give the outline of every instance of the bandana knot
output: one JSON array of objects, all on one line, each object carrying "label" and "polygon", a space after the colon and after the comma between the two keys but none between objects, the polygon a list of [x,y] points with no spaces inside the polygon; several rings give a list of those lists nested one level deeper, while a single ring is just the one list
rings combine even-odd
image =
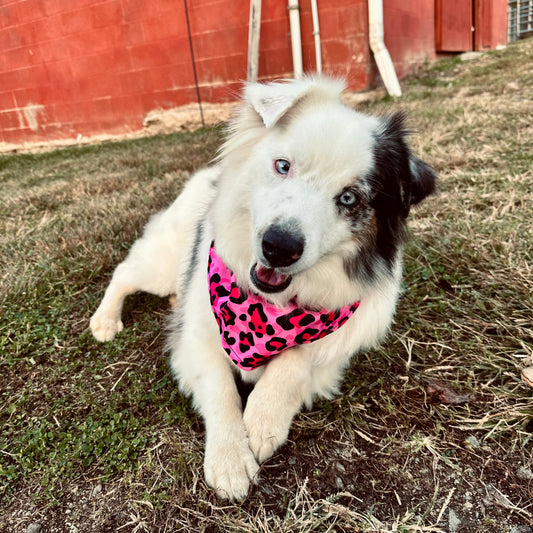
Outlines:
[{"label": "bandana knot", "polygon": [[340,328],[356,310],[360,301],[336,310],[323,310],[316,311],[303,308],[292,300],[287,306],[280,308],[268,302],[260,296],[252,293],[246,294],[237,286],[234,273],[228,269],[220,257],[216,253],[213,242],[210,248],[208,264],[208,281],[211,306],[220,331],[222,345],[227,354],[238,367],[244,370],[252,370],[267,363],[270,358],[295,345],[307,344],[320,339]]}]

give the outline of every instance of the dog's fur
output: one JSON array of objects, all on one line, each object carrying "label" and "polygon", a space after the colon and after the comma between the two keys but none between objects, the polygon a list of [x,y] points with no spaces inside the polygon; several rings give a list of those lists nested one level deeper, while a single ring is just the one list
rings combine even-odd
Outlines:
[{"label": "dog's fur", "polygon": [[[242,501],[262,464],[286,441],[292,419],[303,404],[310,406],[315,396],[332,397],[353,354],[376,345],[390,327],[400,290],[405,223],[410,207],[434,191],[436,178],[431,168],[411,153],[406,143],[407,133],[402,116],[367,117],[345,107],[338,101],[343,84],[327,78],[309,78],[299,81],[246,86],[240,110],[231,124],[215,165],[193,175],[176,201],[165,211],[154,216],[124,262],[118,266],[103,299],[90,324],[95,337],[100,341],[110,340],[122,329],[121,312],[124,297],[139,290],[163,296],[177,293],[179,303],[173,314],[168,344],[171,366],[183,393],[192,395],[194,404],[206,423],[205,478],[221,497]],[[206,273],[209,245],[214,240],[218,252],[242,289],[260,294],[279,307],[294,299],[304,307],[336,309],[360,300],[358,311],[339,330],[313,343],[287,349],[264,366],[251,371],[238,370],[222,349],[217,325],[210,306]],[[305,246],[294,264],[278,266],[274,271],[291,281],[286,289],[264,295],[250,277],[255,263],[269,267],[262,238],[273,225],[290,235],[297,235]],[[243,410],[235,379],[254,385]],[[278,172],[275,161],[290,162],[289,172]]]}]

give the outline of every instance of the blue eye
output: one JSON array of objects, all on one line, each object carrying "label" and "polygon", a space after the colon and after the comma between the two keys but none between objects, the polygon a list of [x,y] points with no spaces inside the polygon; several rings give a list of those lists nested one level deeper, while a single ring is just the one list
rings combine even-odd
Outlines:
[{"label": "blue eye", "polygon": [[278,159],[274,161],[274,167],[277,173],[281,175],[287,175],[289,172],[291,166],[290,162],[284,159]]},{"label": "blue eye", "polygon": [[344,206],[349,207],[353,205],[357,202],[357,197],[355,193],[349,190],[348,190],[341,194],[341,195],[339,199],[340,203]]}]

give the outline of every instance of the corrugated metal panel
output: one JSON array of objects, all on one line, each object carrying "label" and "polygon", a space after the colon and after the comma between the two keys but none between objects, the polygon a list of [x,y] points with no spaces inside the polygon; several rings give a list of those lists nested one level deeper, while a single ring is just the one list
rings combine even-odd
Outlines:
[{"label": "corrugated metal panel", "polygon": [[521,38],[533,35],[533,0],[510,0],[508,6],[508,41],[514,41]]}]

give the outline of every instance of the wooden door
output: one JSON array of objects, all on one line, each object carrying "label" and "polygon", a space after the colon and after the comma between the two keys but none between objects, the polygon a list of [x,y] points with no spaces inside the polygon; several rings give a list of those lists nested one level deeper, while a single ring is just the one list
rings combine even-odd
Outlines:
[{"label": "wooden door", "polygon": [[436,50],[439,52],[457,52],[473,50],[474,41],[473,36],[473,0],[436,0]]}]

